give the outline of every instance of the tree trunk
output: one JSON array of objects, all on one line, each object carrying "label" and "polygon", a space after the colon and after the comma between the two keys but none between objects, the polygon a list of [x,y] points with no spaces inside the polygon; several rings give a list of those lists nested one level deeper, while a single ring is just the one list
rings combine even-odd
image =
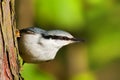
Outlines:
[{"label": "tree trunk", "polygon": [[21,80],[19,73],[19,69],[20,67],[19,68],[18,53],[17,40],[15,34],[16,26],[15,11],[15,0],[0,0],[0,80]]}]

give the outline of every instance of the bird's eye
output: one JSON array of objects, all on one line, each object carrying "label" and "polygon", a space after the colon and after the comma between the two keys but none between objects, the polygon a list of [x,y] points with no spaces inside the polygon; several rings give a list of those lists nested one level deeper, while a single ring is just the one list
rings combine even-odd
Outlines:
[{"label": "bird's eye", "polygon": [[71,40],[67,37],[63,37],[64,40]]},{"label": "bird's eye", "polygon": [[50,39],[51,36],[48,36],[44,34],[42,34],[42,38],[43,37],[46,39]]},{"label": "bird's eye", "polygon": [[58,39],[58,36],[52,36],[51,34],[51,38],[54,39]]},{"label": "bird's eye", "polygon": [[46,35],[42,34],[42,36],[46,39],[50,39],[63,40],[72,40],[70,38],[63,36],[50,35]]},{"label": "bird's eye", "polygon": [[71,40],[67,37],[63,36],[52,36],[52,39],[64,40]]}]

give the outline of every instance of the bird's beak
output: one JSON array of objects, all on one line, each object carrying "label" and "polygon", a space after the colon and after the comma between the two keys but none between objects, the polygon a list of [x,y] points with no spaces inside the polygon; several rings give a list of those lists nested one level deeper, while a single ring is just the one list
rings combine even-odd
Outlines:
[{"label": "bird's beak", "polygon": [[86,40],[77,38],[75,38],[70,39],[74,42],[84,42]]}]

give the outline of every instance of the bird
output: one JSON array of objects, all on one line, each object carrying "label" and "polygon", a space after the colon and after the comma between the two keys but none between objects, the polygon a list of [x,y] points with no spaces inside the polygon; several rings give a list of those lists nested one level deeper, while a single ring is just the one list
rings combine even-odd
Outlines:
[{"label": "bird", "polygon": [[84,41],[83,39],[74,38],[71,34],[65,31],[61,30],[46,30],[36,27],[28,27],[30,28],[25,28],[20,30],[20,36],[18,40],[18,46],[20,55],[25,63],[39,63],[41,62],[53,60],[55,57],[60,48],[61,48],[66,45],[73,43]]}]

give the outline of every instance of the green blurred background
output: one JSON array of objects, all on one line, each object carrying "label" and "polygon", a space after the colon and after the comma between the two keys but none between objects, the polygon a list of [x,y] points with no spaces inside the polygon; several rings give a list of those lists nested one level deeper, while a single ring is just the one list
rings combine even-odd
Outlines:
[{"label": "green blurred background", "polygon": [[120,80],[120,0],[19,0],[19,8],[18,12],[20,17],[19,16],[18,28],[23,28],[35,25],[47,30],[56,29],[61,29],[69,32],[76,37],[82,38],[86,41],[83,43],[72,44],[64,47],[60,49],[56,57],[56,59],[50,62],[46,62],[38,64],[26,64],[23,66],[23,70],[21,72],[25,80]]}]

